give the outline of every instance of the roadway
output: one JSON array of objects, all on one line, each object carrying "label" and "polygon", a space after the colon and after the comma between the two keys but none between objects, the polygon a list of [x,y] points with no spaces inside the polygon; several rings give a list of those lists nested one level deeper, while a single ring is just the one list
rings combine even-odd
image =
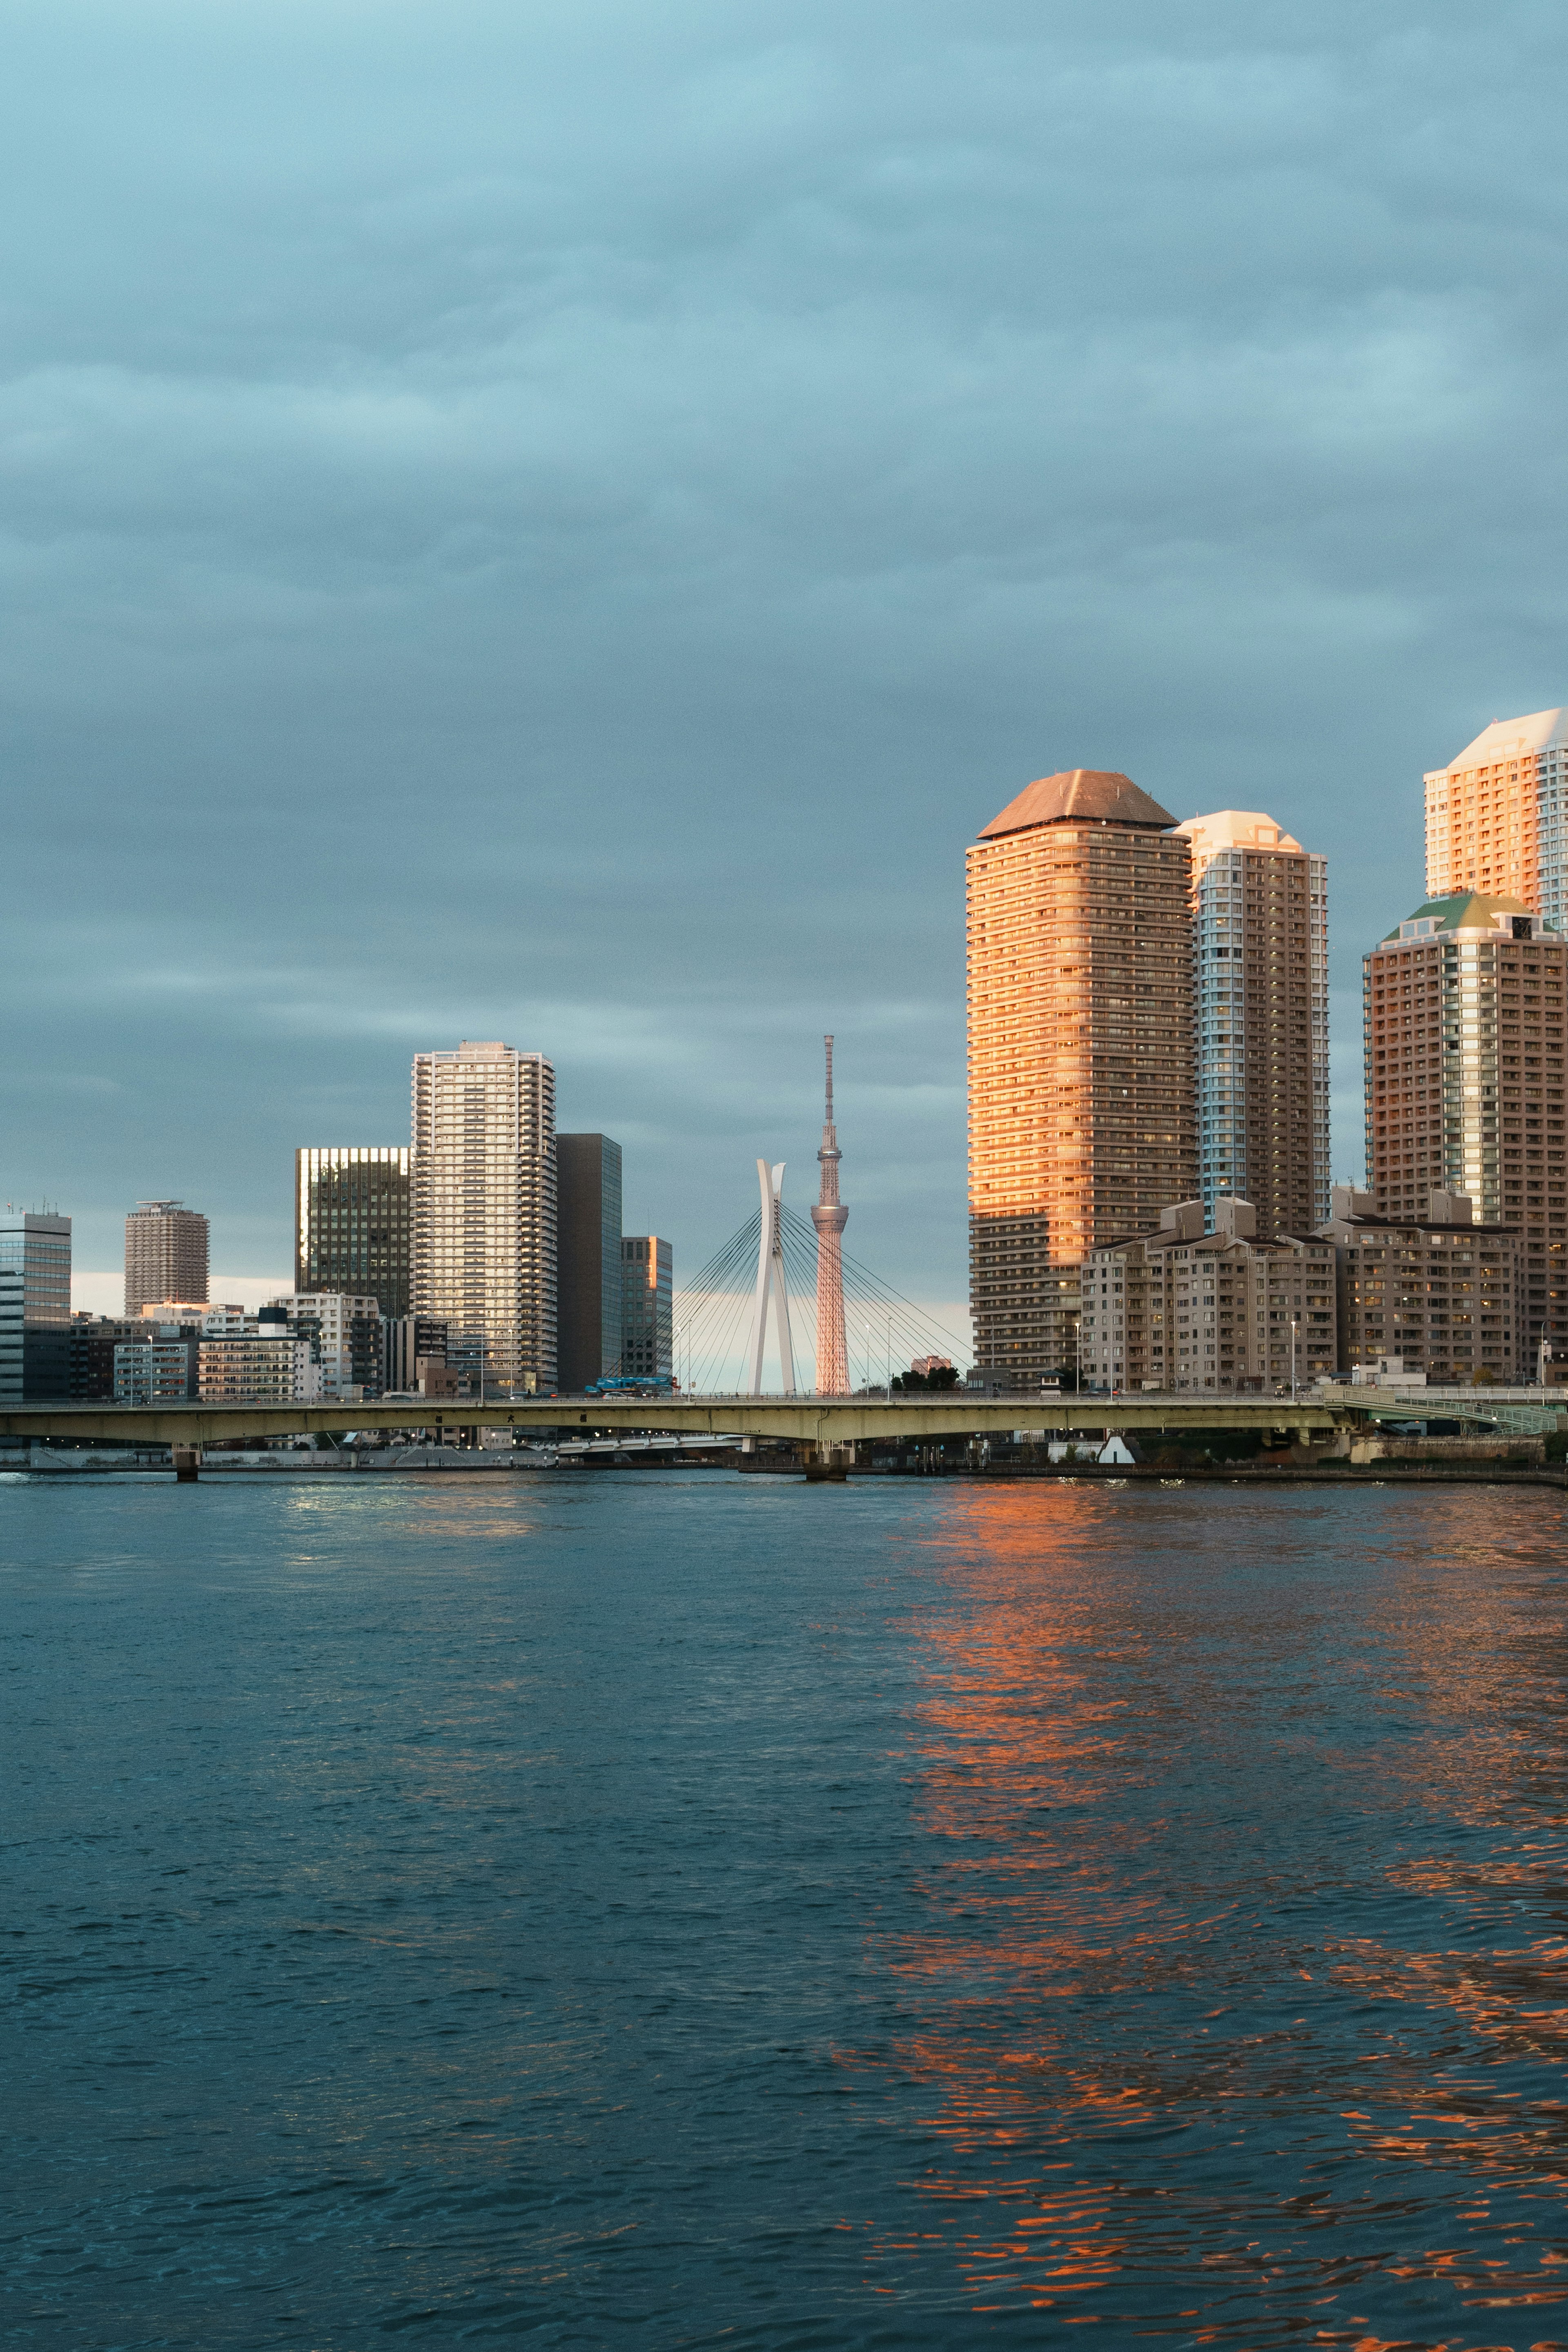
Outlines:
[{"label": "roadway", "polygon": [[791,1440],[822,1450],[871,1439],[933,1440],[945,1437],[1094,1431],[1174,1435],[1216,1429],[1280,1432],[1304,1444],[1361,1425],[1366,1410],[1357,1399],[1156,1396],[967,1397],[959,1391],[891,1400],[802,1397],[538,1398],[489,1401],[400,1399],[366,1403],[112,1405],[44,1404],[0,1410],[0,1439],[60,1438],[200,1448],[244,1438],[420,1428],[433,1433],[499,1426],[529,1431],[630,1430]]}]

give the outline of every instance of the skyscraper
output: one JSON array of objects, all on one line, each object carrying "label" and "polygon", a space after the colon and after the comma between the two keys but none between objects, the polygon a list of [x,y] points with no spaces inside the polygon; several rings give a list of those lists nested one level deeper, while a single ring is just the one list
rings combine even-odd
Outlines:
[{"label": "skyscraper", "polygon": [[411,1302],[413,1313],[447,1321],[449,1360],[468,1366],[488,1384],[549,1391],[555,1386],[557,1263],[553,1067],[543,1055],[521,1054],[503,1043],[463,1043],[458,1048],[418,1055],[413,1066],[413,1110]]},{"label": "skyscraper", "polygon": [[401,1318],[408,1312],[411,1241],[410,1147],[307,1147],[296,1152],[296,1292],[329,1293],[375,1296],[383,1317]]},{"label": "skyscraper", "polygon": [[669,1377],[673,1371],[673,1259],[671,1243],[656,1236],[623,1236],[622,1244],[622,1315],[621,1360],[622,1374],[634,1377]]},{"label": "skyscraper", "polygon": [[187,1210],[178,1199],[140,1202],[126,1221],[124,1312],[129,1316],[138,1315],[144,1305],[168,1300],[199,1303],[208,1299],[209,1268],[209,1222],[205,1215]]},{"label": "skyscraper", "polygon": [[580,1393],[588,1382],[620,1374],[622,1344],[622,1157],[620,1144],[600,1133],[573,1133],[557,1137],[558,1301],[558,1380],[562,1393]]},{"label": "skyscraper", "polygon": [[821,1169],[819,1202],[810,1211],[818,1239],[816,1300],[816,1393],[825,1396],[847,1396],[850,1389],[841,1258],[841,1236],[849,1213],[840,1201],[839,1170],[841,1155],[837,1145],[833,1107],[832,1035],[824,1038],[826,1063],[825,1118],[818,1158]]},{"label": "skyscraper", "polygon": [[23,1212],[0,1205],[0,1403],[10,1404],[67,1399],[70,1392],[70,1339],[71,1220],[54,1213]]},{"label": "skyscraper", "polygon": [[1492,722],[1446,767],[1426,774],[1427,890],[1433,901],[1464,891],[1516,898],[1532,913],[1568,931],[1568,710],[1558,709]]},{"label": "skyscraper", "polygon": [[1034,782],[985,828],[967,857],[970,1259],[977,1368],[1026,1386],[1075,1360],[1080,1266],[1088,1251],[1112,1239],[1157,1226],[1162,1208],[1194,1195],[1197,1177],[1193,1048],[1190,845],[1169,814],[1119,772],[1074,770]]},{"label": "skyscraper", "polygon": [[1256,1212],[1258,1239],[1312,1233],[1329,1213],[1330,1188],[1326,865],[1262,814],[1228,810],[1191,820],[1176,829],[1192,844],[1199,1192],[1211,1229],[1218,1200],[1227,1195],[1243,1195]]},{"label": "skyscraper", "polygon": [[[1568,1168],[1564,1095],[1568,1034],[1568,945],[1514,898],[1460,891],[1421,906],[1364,959],[1367,1180],[1377,1217],[1407,1223],[1426,1217],[1434,1193],[1467,1197],[1480,1226],[1506,1226],[1524,1235],[1523,1319],[1511,1362],[1502,1361],[1503,1306],[1479,1300],[1468,1353],[1434,1361],[1427,1370],[1502,1370],[1514,1378],[1532,1360],[1543,1332],[1559,1354],[1568,1346]],[[1400,1335],[1390,1321],[1385,1345],[1398,1353]]]}]

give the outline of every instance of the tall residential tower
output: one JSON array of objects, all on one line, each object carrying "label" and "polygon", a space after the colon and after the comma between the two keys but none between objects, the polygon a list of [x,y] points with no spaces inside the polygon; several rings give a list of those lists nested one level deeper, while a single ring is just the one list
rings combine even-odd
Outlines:
[{"label": "tall residential tower", "polygon": [[986,827],[967,856],[970,1264],[977,1369],[1024,1387],[1075,1360],[1080,1265],[1092,1248],[1158,1224],[1162,1210],[1197,1191],[1189,843],[1169,814],[1120,772],[1074,770],[1035,781]]},{"label": "tall residential tower", "polygon": [[1312,1234],[1330,1213],[1330,1185],[1326,859],[1306,852],[1268,815],[1229,810],[1193,819],[1176,828],[1192,845],[1199,1192],[1211,1230],[1218,1200],[1239,1194],[1253,1206],[1259,1240]]},{"label": "tall residential tower", "polygon": [[179,1200],[141,1201],[126,1219],[124,1313],[137,1317],[144,1305],[171,1300],[200,1304],[208,1300],[209,1267],[209,1221],[204,1214],[187,1210]]},{"label": "tall residential tower", "polygon": [[1529,911],[1568,931],[1568,710],[1553,709],[1511,719],[1494,720],[1446,767],[1426,774],[1427,890],[1433,901],[1464,891],[1517,898]]},{"label": "tall residential tower", "polygon": [[816,1393],[825,1396],[847,1396],[850,1389],[842,1277],[841,1236],[849,1213],[840,1200],[839,1170],[841,1154],[837,1144],[834,1120],[832,1066],[833,1039],[831,1034],[824,1038],[826,1063],[825,1116],[819,1158],[821,1171],[819,1202],[810,1212],[817,1234],[816,1336]]},{"label": "tall residential tower", "polygon": [[418,1055],[413,1066],[413,1172],[412,1312],[447,1322],[449,1359],[488,1384],[549,1391],[555,1387],[557,1265],[553,1067],[542,1055],[519,1053],[503,1043],[463,1043],[458,1048]]},{"label": "tall residential tower", "polygon": [[[1367,1186],[1376,1217],[1410,1223],[1427,1217],[1433,1198],[1467,1200],[1481,1227],[1507,1227],[1523,1236],[1523,1294],[1519,1322],[1510,1321],[1508,1301],[1483,1293],[1443,1301],[1453,1318],[1425,1332],[1428,1372],[1460,1379],[1479,1371],[1513,1380],[1533,1361],[1543,1334],[1559,1356],[1568,1349],[1568,1138],[1565,1134],[1565,1062],[1568,1058],[1568,945],[1515,898],[1463,890],[1418,908],[1364,959]],[[1398,1301],[1391,1288],[1388,1321],[1379,1336],[1389,1353],[1413,1348],[1411,1331],[1399,1329]]]}]

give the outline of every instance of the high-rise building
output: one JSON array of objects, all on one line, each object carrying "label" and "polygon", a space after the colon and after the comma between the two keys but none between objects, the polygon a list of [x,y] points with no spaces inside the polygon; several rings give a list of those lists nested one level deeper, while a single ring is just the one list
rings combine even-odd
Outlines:
[{"label": "high-rise building", "polygon": [[557,1136],[558,1311],[557,1333],[559,1384],[562,1393],[580,1393],[588,1383],[621,1371],[622,1170],[621,1145],[601,1133],[574,1133]]},{"label": "high-rise building", "polygon": [[1568,932],[1568,709],[1558,709],[1492,722],[1446,767],[1426,774],[1427,893],[1434,900],[1468,891],[1519,898],[1526,909]]},{"label": "high-rise building", "polygon": [[66,1399],[70,1393],[70,1341],[71,1219],[56,1214],[18,1211],[0,1206],[0,1405]]},{"label": "high-rise building", "polygon": [[187,1209],[177,1199],[140,1202],[126,1222],[124,1313],[137,1316],[144,1305],[166,1300],[205,1301],[209,1286],[209,1221],[205,1215]]},{"label": "high-rise building", "polygon": [[826,1396],[848,1395],[850,1388],[841,1257],[841,1236],[849,1213],[841,1201],[839,1172],[841,1155],[837,1144],[833,1108],[832,1056],[833,1038],[825,1036],[826,1072],[825,1118],[818,1158],[821,1169],[820,1198],[810,1213],[817,1234],[816,1335],[815,1392]]},{"label": "high-rise building", "polygon": [[[1378,1218],[1410,1225],[1423,1217],[1433,1192],[1466,1196],[1481,1226],[1506,1226],[1523,1235],[1525,1292],[1515,1376],[1546,1335],[1557,1355],[1568,1345],[1568,1155],[1564,1097],[1568,1030],[1568,945],[1514,898],[1464,891],[1422,905],[1364,959],[1367,1187]],[[1476,1342],[1501,1338],[1502,1307],[1477,1307]],[[1494,1362],[1475,1348],[1475,1369]]]},{"label": "high-rise building", "polygon": [[673,1372],[673,1258],[671,1243],[655,1235],[623,1236],[622,1243],[622,1331],[621,1361],[623,1375],[642,1378],[670,1377]]},{"label": "high-rise building", "polygon": [[302,1148],[296,1152],[296,1292],[375,1297],[383,1316],[401,1318],[409,1309],[411,1230],[410,1147],[386,1146]]},{"label": "high-rise building", "polygon": [[411,1309],[416,1315],[447,1321],[449,1360],[469,1363],[486,1386],[552,1391],[556,1383],[557,1237],[553,1067],[540,1054],[522,1054],[501,1043],[463,1043],[458,1048],[418,1055],[413,1068],[413,1216]]},{"label": "high-rise building", "polygon": [[1121,773],[1076,770],[1035,781],[988,825],[968,853],[967,957],[971,1296],[977,1370],[1026,1387],[1075,1360],[1080,1267],[1090,1250],[1157,1223],[1161,1209],[1197,1192],[1189,845],[1172,816]]},{"label": "high-rise building", "polygon": [[1192,819],[1176,829],[1191,842],[1195,962],[1198,1192],[1212,1230],[1217,1202],[1228,1194],[1243,1195],[1256,1212],[1258,1238],[1310,1234],[1328,1215],[1330,1185],[1326,865],[1262,814],[1229,810]]}]

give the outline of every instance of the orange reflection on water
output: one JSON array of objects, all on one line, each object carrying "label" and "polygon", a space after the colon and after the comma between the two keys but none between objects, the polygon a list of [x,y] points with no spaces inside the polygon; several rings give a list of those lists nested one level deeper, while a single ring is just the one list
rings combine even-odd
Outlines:
[{"label": "orange reflection on water", "polygon": [[[1298,2319],[1317,2340],[1392,2347],[1357,2315],[1352,2275],[1440,2279],[1469,2309],[1557,2304],[1568,2289],[1488,2236],[1487,2183],[1556,2202],[1568,2165],[1565,2112],[1503,2090],[1455,2093],[1450,2043],[1413,2013],[1440,2009],[1503,2056],[1568,2057],[1568,2004],[1560,1998],[1568,1942],[1547,1937],[1519,1952],[1400,1953],[1371,1937],[1325,1948],[1252,1889],[1224,1846],[1228,1814],[1248,1816],[1254,1839],[1273,1826],[1248,1775],[1309,1765],[1333,1804],[1495,1822],[1509,1768],[1540,1769],[1540,1738],[1508,1714],[1518,1685],[1504,1658],[1487,1654],[1454,1706],[1456,1658],[1496,1644],[1495,1596],[1460,1581],[1409,1621],[1394,1577],[1347,1646],[1312,1596],[1274,1584],[1234,1640],[1226,1594],[1201,1558],[1187,1581],[1163,1573],[1162,1539],[1199,1554],[1212,1536],[1190,1498],[1060,1486],[967,1488],[923,1545],[944,1589],[917,1619],[921,1683],[907,1749],[925,1918],[917,1929],[878,1936],[874,1957],[910,2010],[908,2030],[858,2063],[918,2084],[933,2157],[911,2183],[980,2310],[1054,2305],[1061,2321],[1113,2317],[1103,2290],[1124,2272],[1166,2276],[1232,2278],[1247,2289],[1292,2284]],[[1179,2150],[1191,2143],[1221,2178],[1254,2147],[1268,2169],[1278,2113],[1301,2135],[1301,2179],[1357,2157],[1461,2172],[1478,2209],[1445,2214],[1482,2242],[1391,2261],[1389,2244],[1348,2266],[1325,2238],[1335,2193],[1260,2184],[1249,2220],[1183,2180]],[[1356,1722],[1319,1703],[1304,1659],[1314,1643],[1338,1705],[1345,1691],[1405,1710],[1369,1772]],[[1547,1891],[1556,1862],[1528,1844],[1476,1869],[1479,1889]],[[1302,1914],[1339,1871],[1306,1814],[1301,1854],[1281,1856],[1281,1884],[1301,1871]],[[1368,1996],[1399,2005],[1390,2048],[1364,2054],[1349,2021]],[[1237,1667],[1265,1693],[1268,1746],[1249,1751],[1229,1682]],[[1245,2321],[1181,2311],[1177,2288],[1159,2321],[1196,2321],[1189,2341],[1252,2344]],[[1456,1865],[1394,1860],[1386,1882],[1416,1895],[1450,1892]],[[1237,1983],[1253,2032],[1193,2002]],[[870,2247],[873,2267],[931,2239],[925,2229]],[[1345,2189],[1346,2222],[1369,2191]],[[1424,1715],[1442,1737],[1406,1738]]]}]

